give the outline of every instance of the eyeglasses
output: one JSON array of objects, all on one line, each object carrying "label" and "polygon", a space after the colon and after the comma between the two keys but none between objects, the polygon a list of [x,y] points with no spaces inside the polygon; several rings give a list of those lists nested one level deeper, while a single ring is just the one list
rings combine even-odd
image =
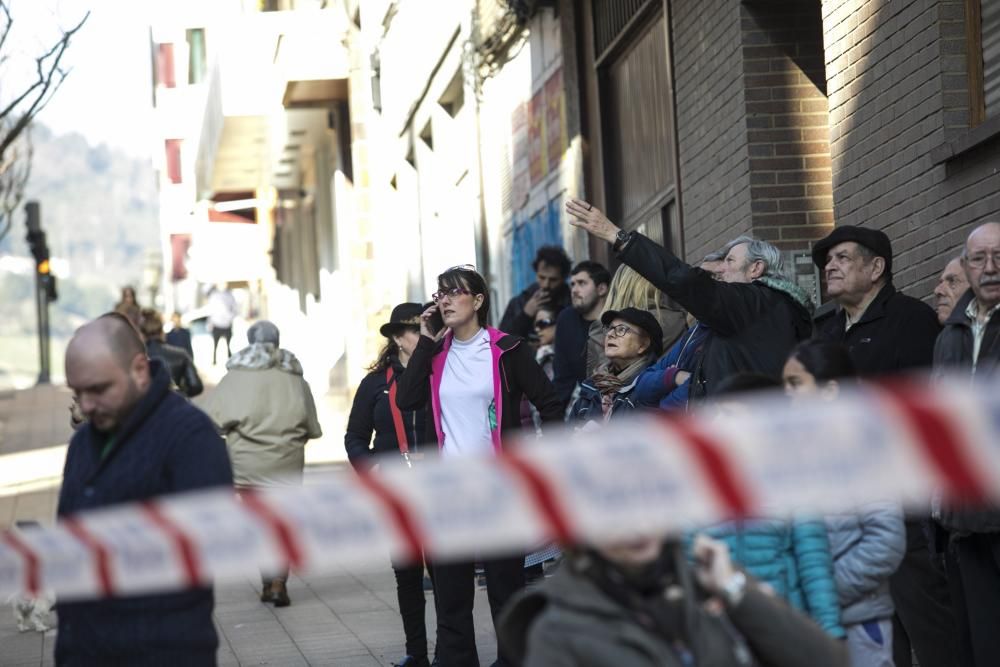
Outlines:
[{"label": "eyeglasses", "polygon": [[555,321],[550,319],[542,319],[534,322],[534,329],[537,331],[541,331],[554,325],[555,325]]},{"label": "eyeglasses", "polygon": [[446,290],[438,291],[431,295],[432,300],[436,303],[439,303],[446,298],[451,300],[463,295],[472,294],[469,290],[457,287]]},{"label": "eyeglasses", "polygon": [[978,269],[985,268],[988,258],[992,258],[994,266],[1000,269],[1000,251],[994,251],[991,253],[985,253],[968,256],[965,260],[968,266]]},{"label": "eyeglasses", "polygon": [[614,337],[623,337],[629,333],[636,333],[636,330],[624,324],[620,324],[620,325],[605,327],[604,332],[606,336],[610,336],[614,333]]},{"label": "eyeglasses", "polygon": [[468,271],[477,272],[477,268],[471,264],[462,264],[460,265],[452,266],[445,271],[445,273],[456,270]]}]

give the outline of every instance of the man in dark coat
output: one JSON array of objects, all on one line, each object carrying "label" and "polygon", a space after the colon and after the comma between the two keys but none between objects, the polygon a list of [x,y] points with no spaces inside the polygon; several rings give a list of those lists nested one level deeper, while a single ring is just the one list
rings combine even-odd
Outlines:
[{"label": "man in dark coat", "polygon": [[[74,435],[68,448],[58,506],[59,517],[116,504],[146,500],[166,494],[232,484],[232,474],[225,445],[207,416],[170,389],[170,377],[161,360],[148,360],[139,333],[124,317],[113,312],[79,328],[66,349],[66,376],[87,421]],[[58,604],[59,628],[54,656],[58,665],[108,665],[117,664],[170,665],[215,665],[218,640],[212,619],[214,601],[212,588],[195,588],[188,591]]]},{"label": "man in dark coat", "polygon": [[611,280],[610,272],[600,263],[587,260],[577,264],[572,270],[570,279],[571,305],[558,313],[553,364],[553,384],[559,399],[564,405],[568,404],[578,384],[587,378],[587,344],[591,324],[598,319],[603,311]]},{"label": "man in dark coat", "polygon": [[[936,314],[930,306],[896,290],[892,283],[892,247],[887,235],[879,230],[843,225],[815,244],[812,253],[813,261],[824,275],[828,295],[839,305],[816,320],[816,338],[845,344],[860,376],[873,377],[930,367],[935,339],[940,329]],[[911,644],[922,667],[948,666],[954,658],[956,638],[954,620],[947,583],[942,572],[932,565],[926,533],[927,517],[912,517],[906,521],[907,551],[902,563],[890,580],[890,589],[896,609],[893,634],[894,658],[897,664],[910,664]]]},{"label": "man in dark coat", "polygon": [[[1000,507],[958,509],[945,505],[937,515],[938,523],[947,531],[949,538],[945,562],[954,603],[962,665],[994,665],[1000,655],[1000,634],[995,631],[1000,612]],[[934,364],[936,373],[962,372],[975,376],[991,377],[996,373],[1000,362],[1000,283],[1000,223],[992,222],[977,227],[968,237],[961,263],[970,287],[958,301],[935,345]]]},{"label": "man in dark coat", "polygon": [[533,331],[534,318],[539,308],[544,306],[557,313],[570,304],[570,293],[566,283],[571,265],[570,259],[560,246],[541,246],[537,252],[531,268],[536,272],[536,281],[510,300],[504,312],[498,330],[527,339]]},{"label": "man in dark coat", "polygon": [[784,363],[795,344],[811,335],[812,302],[803,290],[780,275],[781,263],[780,253],[773,245],[745,236],[730,245],[722,268],[717,275],[685,263],[668,250],[640,234],[621,230],[596,208],[580,200],[570,200],[566,210],[577,219],[570,223],[613,244],[620,259],[679,304],[709,330],[695,368],[681,369],[691,374],[691,398],[710,396],[719,382],[734,374],[748,372],[780,377]]}]

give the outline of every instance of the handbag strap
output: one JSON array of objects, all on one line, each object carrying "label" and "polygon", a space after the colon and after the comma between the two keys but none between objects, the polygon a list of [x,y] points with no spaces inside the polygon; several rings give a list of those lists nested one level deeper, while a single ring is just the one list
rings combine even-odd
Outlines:
[{"label": "handbag strap", "polygon": [[386,380],[388,387],[390,410],[397,438],[398,446],[401,453],[406,454],[409,452],[408,442],[404,425],[402,413],[396,404],[397,385],[394,381],[394,372],[390,365],[386,370]]}]

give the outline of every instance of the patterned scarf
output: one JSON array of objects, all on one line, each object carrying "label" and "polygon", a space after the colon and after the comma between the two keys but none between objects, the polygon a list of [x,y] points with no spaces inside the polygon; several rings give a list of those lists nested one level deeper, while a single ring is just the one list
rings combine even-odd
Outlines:
[{"label": "patterned scarf", "polygon": [[620,369],[611,361],[606,362],[600,366],[592,377],[590,381],[604,397],[609,397],[628,385],[646,368],[652,363],[651,355],[647,354],[637,359],[630,364]]}]

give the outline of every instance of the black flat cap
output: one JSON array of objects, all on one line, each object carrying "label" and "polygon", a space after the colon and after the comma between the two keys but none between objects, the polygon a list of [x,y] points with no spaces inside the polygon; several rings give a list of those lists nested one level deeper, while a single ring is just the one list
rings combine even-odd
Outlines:
[{"label": "black flat cap", "polygon": [[662,354],[662,341],[663,335],[661,326],[655,317],[648,311],[630,307],[617,311],[606,311],[601,318],[602,323],[606,328],[616,318],[621,319],[643,330],[650,339],[650,349],[657,358]]},{"label": "black flat cap", "polygon": [[812,258],[815,265],[822,271],[825,266],[829,250],[840,243],[852,241],[864,246],[886,261],[885,275],[892,275],[892,248],[891,243],[887,235],[879,230],[847,225],[835,228],[829,235],[815,243],[812,249]]}]

